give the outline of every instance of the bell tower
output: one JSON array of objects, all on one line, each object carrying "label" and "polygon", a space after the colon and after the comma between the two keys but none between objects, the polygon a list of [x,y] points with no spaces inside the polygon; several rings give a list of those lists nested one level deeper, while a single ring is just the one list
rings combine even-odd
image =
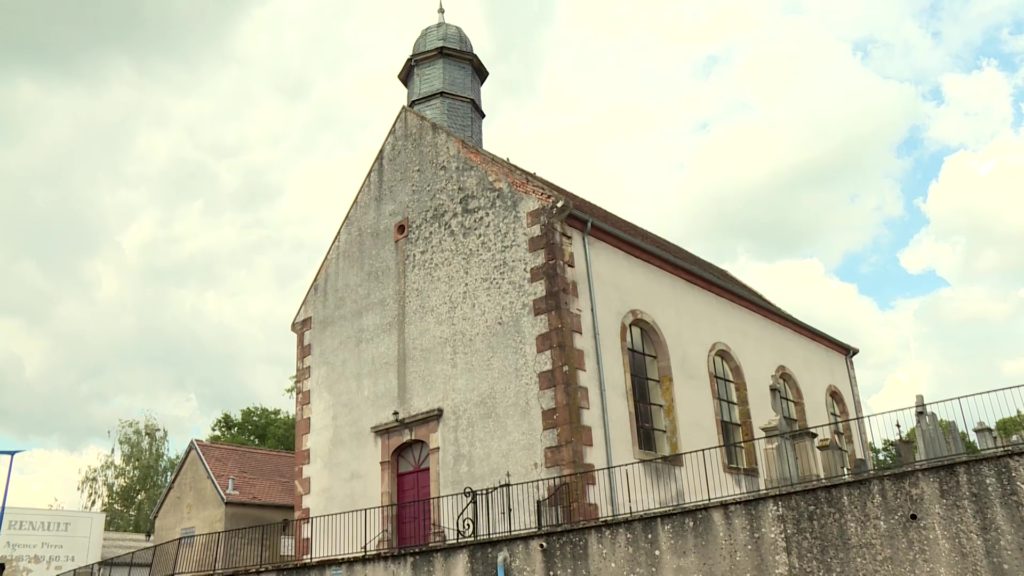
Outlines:
[{"label": "bell tower", "polygon": [[470,143],[482,148],[482,121],[484,117],[481,101],[481,86],[488,76],[488,71],[474,52],[471,42],[461,28],[445,21],[443,6],[439,6],[437,23],[424,29],[414,43],[412,53],[403,66],[398,76],[408,91],[408,106]]}]

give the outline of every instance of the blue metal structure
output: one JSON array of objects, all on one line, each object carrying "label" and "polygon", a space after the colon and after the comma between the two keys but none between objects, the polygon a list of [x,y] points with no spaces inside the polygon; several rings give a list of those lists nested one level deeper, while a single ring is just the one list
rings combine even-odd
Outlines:
[{"label": "blue metal structure", "polygon": [[5,513],[11,475],[13,468],[14,457],[19,453],[23,452],[23,450],[8,450],[4,451],[0,451],[0,455],[9,456],[10,460],[6,478],[2,502],[0,502],[0,532],[2,534],[4,514]]}]

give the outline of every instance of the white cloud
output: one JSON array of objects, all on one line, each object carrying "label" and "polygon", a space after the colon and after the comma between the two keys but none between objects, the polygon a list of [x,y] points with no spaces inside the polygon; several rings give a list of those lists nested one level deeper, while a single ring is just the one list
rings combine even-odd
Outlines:
[{"label": "white cloud", "polygon": [[[1024,272],[1024,221],[1024,197],[1021,193],[1021,184],[1024,180],[1024,134],[1007,132],[974,151],[959,151],[947,157],[921,208],[929,220],[928,225],[916,235],[900,257],[901,263],[913,273],[932,270],[948,281],[959,286],[981,286],[1009,294],[1020,287]],[[1006,297],[993,294],[1000,302]]]},{"label": "white cloud", "polygon": [[839,279],[818,259],[783,260],[770,262],[741,259],[729,264],[728,269],[764,294],[768,299],[799,318],[842,340],[860,348],[862,352],[854,359],[865,412],[871,412],[912,405],[916,394],[924,393],[936,385],[935,374],[928,362],[920,357],[914,331],[918,306],[916,302],[903,302],[890,309],[884,310],[852,284]]},{"label": "white cloud", "polygon": [[1017,381],[1024,382],[1024,356],[1020,356],[1003,361],[1000,366],[1000,370],[1003,375]]},{"label": "white cloud", "polygon": [[730,4],[679,5],[665,2],[645,11],[623,4],[581,14],[572,4],[560,4],[553,27],[559,31],[561,49],[550,51],[541,71],[544,90],[515,103],[515,110],[498,114],[487,129],[499,155],[515,150],[512,160],[710,257],[733,258],[740,252],[767,259],[796,255],[821,257],[833,265],[845,254],[867,245],[886,220],[902,213],[899,181],[906,167],[895,151],[925,110],[914,86],[877,75],[843,42],[811,15],[766,2],[740,9]]},{"label": "white cloud", "polygon": [[996,294],[969,287],[952,286],[922,297],[898,302],[890,308],[882,309],[854,285],[837,279],[820,261],[812,259],[770,262],[738,261],[728,266],[736,275],[755,286],[771,300],[799,318],[862,349],[855,363],[865,411],[869,413],[911,406],[917,393],[934,400],[1006,386],[1023,384],[1019,344],[1024,340],[1024,298],[994,298]]},{"label": "white cloud", "polygon": [[[602,4],[533,2],[450,3],[449,20],[464,26],[492,74],[484,88],[486,147],[717,261],[739,261],[741,276],[801,317],[864,348],[857,364],[862,384],[878,408],[918,390],[936,394],[988,387],[1018,376],[1020,325],[1019,237],[1012,183],[1019,180],[1020,135],[985,143],[1006,111],[985,108],[1001,86],[994,70],[977,68],[976,48],[994,33],[1012,47],[1011,25],[1020,19],[1020,3],[960,8],[926,2],[778,2]],[[80,464],[118,420],[151,411],[170,429],[175,449],[205,430],[217,412],[257,402],[287,407],[282,391],[293,368],[292,314],[405,95],[396,75],[418,31],[433,20],[432,8],[412,9],[403,2],[278,1],[210,8],[201,17],[165,2],[136,7],[106,0],[90,7],[93,25],[54,35],[61,22],[85,20],[46,2],[0,3],[0,265],[0,396],[44,398],[44,402],[0,402],[0,435],[44,448],[24,457],[42,479],[48,465],[65,484],[49,488],[43,480],[19,480],[29,506],[69,499]],[[929,121],[943,142],[971,144],[973,151],[951,156],[923,206],[930,223],[902,256],[909,270],[933,269],[952,284],[949,290],[884,310],[830,272],[842,256],[870,245],[904,206],[899,186],[911,160],[897,151],[913,125]],[[930,114],[921,97],[944,74],[948,108]],[[993,367],[986,379],[975,376],[978,363]]]},{"label": "white cloud", "polygon": [[[81,509],[82,505],[76,486],[81,471],[97,462],[104,451],[98,446],[90,445],[79,450],[45,449],[33,449],[15,456],[7,504],[12,507],[45,508],[58,505],[68,510]],[[10,459],[0,456],[0,481],[5,478],[10,464]]]},{"label": "white cloud", "polygon": [[955,73],[943,75],[940,80],[943,102],[931,111],[928,125],[927,136],[939,144],[954,147],[976,148],[987,143],[1010,128],[1014,117],[1012,94],[1012,79],[998,69],[994,62],[987,62],[979,69],[967,74]]},{"label": "white cloud", "polygon": [[1024,370],[1019,347],[1024,340],[1024,299],[1021,287],[1024,271],[1024,203],[1020,195],[1020,182],[1024,181],[1024,136],[1005,132],[974,150],[962,150],[948,156],[920,207],[929,221],[900,255],[901,264],[912,274],[932,270],[948,282],[948,287],[921,297],[900,301],[884,311],[856,287],[835,278],[819,260],[786,260],[771,262],[738,261],[730,267],[777,303],[799,317],[863,348],[857,359],[859,380],[868,410],[876,411],[910,405],[916,393],[935,399],[1024,383]]}]

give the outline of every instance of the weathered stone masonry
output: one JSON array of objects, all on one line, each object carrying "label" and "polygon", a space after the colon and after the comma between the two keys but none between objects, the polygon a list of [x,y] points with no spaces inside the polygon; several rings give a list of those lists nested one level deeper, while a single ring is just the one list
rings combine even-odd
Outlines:
[{"label": "weathered stone masonry", "polygon": [[[533,315],[547,317],[547,329],[536,337],[536,353],[550,355],[550,368],[539,373],[538,380],[541,393],[549,392],[553,397],[553,406],[542,411],[542,430],[554,432],[544,449],[544,466],[558,474],[588,473],[594,469],[594,465],[586,462],[586,448],[593,446],[592,428],[582,423],[583,411],[589,409],[589,389],[580,385],[579,372],[586,370],[583,352],[576,345],[576,336],[582,334],[582,324],[579,309],[577,284],[573,278],[575,262],[568,228],[554,207],[542,207],[529,212],[526,225],[537,233],[528,240],[530,253],[542,252],[544,261],[530,270],[530,282],[543,282],[545,292],[533,302]],[[573,482],[566,512],[574,518],[591,517],[597,508],[586,500],[586,485],[594,482],[593,474],[584,474]]]},{"label": "weathered stone masonry", "polygon": [[296,335],[297,342],[296,353],[295,393],[296,397],[295,472],[295,520],[307,519],[310,514],[309,508],[304,506],[303,497],[310,493],[310,478],[305,475],[305,467],[310,461],[309,439],[311,410],[309,389],[311,344],[306,341],[306,337],[312,326],[312,319],[308,316],[300,321],[293,323],[292,330]]}]

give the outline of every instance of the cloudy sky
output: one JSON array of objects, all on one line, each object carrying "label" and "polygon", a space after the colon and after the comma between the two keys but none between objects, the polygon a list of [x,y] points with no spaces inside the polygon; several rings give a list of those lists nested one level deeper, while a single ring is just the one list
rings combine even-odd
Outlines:
[{"label": "cloudy sky", "polygon": [[[447,20],[465,28],[491,75],[484,87],[485,147],[726,267],[795,315],[863,349],[856,364],[867,411],[910,405],[916,392],[937,398],[1024,382],[1024,4],[1017,0],[973,2],[877,1],[644,2],[448,0]],[[270,0],[243,2],[108,0],[0,0],[0,449],[31,448],[16,464],[9,505],[78,507],[77,471],[110,446],[107,433],[119,419],[152,413],[170,430],[175,450],[204,433],[217,413],[255,403],[284,407],[295,354],[289,321],[406,94],[396,77],[420,29],[436,20],[431,0]]]}]

